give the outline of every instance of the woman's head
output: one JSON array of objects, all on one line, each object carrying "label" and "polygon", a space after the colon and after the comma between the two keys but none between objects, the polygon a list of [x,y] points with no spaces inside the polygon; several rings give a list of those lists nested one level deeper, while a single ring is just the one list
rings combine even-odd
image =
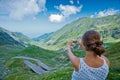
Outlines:
[{"label": "woman's head", "polygon": [[83,36],[82,39],[83,45],[84,45],[86,50],[88,51],[92,51],[96,54],[100,56],[105,52],[105,50],[102,45],[103,43],[100,39],[100,34],[97,32],[93,30],[89,30],[91,31],[87,31]]}]

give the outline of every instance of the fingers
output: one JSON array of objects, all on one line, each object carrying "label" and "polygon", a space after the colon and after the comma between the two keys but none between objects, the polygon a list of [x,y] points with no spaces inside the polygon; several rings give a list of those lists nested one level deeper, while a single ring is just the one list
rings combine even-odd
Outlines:
[{"label": "fingers", "polygon": [[71,46],[73,46],[73,41],[71,41],[73,40],[69,41],[68,45]]},{"label": "fingers", "polygon": [[81,41],[80,40],[76,40],[76,42],[72,40],[68,42],[69,47],[70,46],[73,46],[74,44],[75,43],[79,45],[81,45]]},{"label": "fingers", "polygon": [[81,41],[79,40],[77,40],[77,44],[80,45],[81,45]]}]

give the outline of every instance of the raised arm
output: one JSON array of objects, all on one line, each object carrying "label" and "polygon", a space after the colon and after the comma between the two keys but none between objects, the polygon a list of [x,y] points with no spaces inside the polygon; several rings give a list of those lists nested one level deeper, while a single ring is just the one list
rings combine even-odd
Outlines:
[{"label": "raised arm", "polygon": [[71,41],[68,43],[67,52],[67,53],[71,62],[75,69],[76,72],[77,70],[78,72],[79,68],[80,59],[73,54],[71,48],[72,44],[73,46],[73,41]]}]

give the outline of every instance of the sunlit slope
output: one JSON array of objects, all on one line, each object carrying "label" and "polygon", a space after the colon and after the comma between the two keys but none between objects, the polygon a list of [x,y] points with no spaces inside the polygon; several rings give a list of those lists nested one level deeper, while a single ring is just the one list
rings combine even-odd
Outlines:
[{"label": "sunlit slope", "polygon": [[119,80],[120,78],[120,42],[116,43],[112,45],[111,46],[111,47],[107,49],[106,54],[106,55],[109,59],[111,64],[110,65],[110,74],[108,78],[110,79],[108,80]]},{"label": "sunlit slope", "polygon": [[[33,46],[31,46],[24,48],[23,47],[21,48],[17,46],[7,45],[3,45],[5,46],[0,46],[0,72],[1,70],[0,75],[0,80],[2,75],[3,77],[2,76],[3,80],[5,78],[10,77],[14,75],[15,76],[13,80],[17,77],[25,76],[24,75],[25,72],[27,75],[34,74],[38,75],[35,73],[32,72],[34,71],[30,71],[32,70],[27,66],[25,66],[24,61],[24,59],[20,58],[21,59],[13,58],[17,56],[20,57],[18,56],[28,57],[40,60],[40,61],[49,66],[53,69],[56,69],[58,65],[59,66],[60,66],[65,63],[66,59],[63,59],[61,56],[63,55],[60,55],[65,53],[61,53],[61,54],[58,52],[51,51],[43,49],[39,47]],[[36,64],[35,61],[29,60],[31,63]],[[21,74],[22,72],[22,75],[17,75],[20,74]],[[27,76],[26,79],[28,78]]]},{"label": "sunlit slope", "polygon": [[60,49],[64,47],[67,43],[69,41],[73,39],[76,39],[81,38],[81,37],[86,31],[91,30],[95,30],[100,32],[104,41],[113,40],[115,40],[120,39],[120,15],[111,15],[113,16],[109,16],[98,18],[92,18],[84,17],[86,18],[81,18],[75,21],[64,26],[64,27],[57,31],[52,34],[48,37],[50,39],[45,38],[44,40],[40,41],[41,45],[41,47],[43,47],[49,49]]},{"label": "sunlit slope", "polygon": [[[70,65],[69,60],[65,60],[68,61],[62,66],[58,66],[58,67],[57,69],[52,71],[45,74],[39,75],[36,74],[28,71],[30,69],[24,68],[24,70],[22,73],[21,71],[14,74],[10,76],[5,78],[4,80],[11,80],[11,79],[13,80],[17,78],[17,80],[31,80],[29,79],[38,80],[69,80],[71,79],[72,71],[73,73],[73,68],[71,64]],[[120,47],[119,49],[120,45],[120,42],[113,44],[108,48],[107,47],[105,55],[109,58],[109,59],[111,63],[110,68],[110,72],[106,80],[119,80],[120,78],[120,71],[119,67],[120,65],[119,61],[120,63],[120,57],[119,59],[120,55]],[[74,51],[75,55],[80,56],[84,56],[82,55],[80,54],[84,54],[84,52],[78,51]],[[65,54],[61,53],[63,55],[67,57]],[[59,58],[61,55],[56,56]],[[18,63],[17,62],[15,63],[14,64],[14,65]],[[17,66],[14,66],[15,70],[16,69],[15,67]],[[68,64],[68,65],[65,64],[69,63]],[[42,55],[44,55],[43,53]],[[49,60],[50,62],[50,59]],[[57,62],[57,59],[56,60]]]},{"label": "sunlit slope", "polygon": [[12,32],[5,29],[1,27],[0,28],[0,45],[8,45],[6,44],[20,46],[25,47],[31,45],[36,45],[37,43],[30,38],[19,32]]}]

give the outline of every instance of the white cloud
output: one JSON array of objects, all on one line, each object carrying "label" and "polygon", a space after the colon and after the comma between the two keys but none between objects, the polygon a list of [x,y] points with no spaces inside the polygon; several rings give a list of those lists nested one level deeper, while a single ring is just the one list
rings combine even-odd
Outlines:
[{"label": "white cloud", "polygon": [[60,4],[59,9],[64,16],[67,17],[71,15],[72,14],[76,14],[76,13],[81,11],[82,6],[78,7],[68,5],[64,6],[65,5],[61,5]]},{"label": "white cloud", "polygon": [[[58,9],[60,12],[60,14],[52,14],[50,15],[49,19],[51,22],[61,22],[70,16],[70,15],[75,14],[78,12],[80,12],[82,8],[82,5],[78,7],[69,5],[64,5],[60,4],[62,5],[56,7],[55,5],[56,9]],[[55,21],[51,21],[52,20],[54,20],[50,18],[52,18],[54,17],[52,17],[51,16],[51,15],[53,16],[53,15],[58,17],[55,17],[54,18]],[[59,20],[58,18],[59,15]],[[55,19],[55,18],[56,18],[57,19]],[[58,20],[59,21],[57,21],[57,20]]]},{"label": "white cloud", "polygon": [[49,20],[52,22],[62,22],[64,19],[63,15],[57,14],[52,14],[49,16]]},{"label": "white cloud", "polygon": [[71,2],[69,3],[74,4],[74,1],[72,0],[69,1]]},{"label": "white cloud", "polygon": [[46,0],[10,0],[7,2],[7,6],[10,7],[8,9],[9,17],[16,20],[20,20],[24,18],[26,16],[31,16],[32,14],[33,17],[40,12],[44,11],[46,8],[45,9]]},{"label": "white cloud", "polygon": [[98,12],[93,13],[95,14],[90,16],[91,18],[96,17],[102,17],[110,15],[112,15],[116,14],[120,12],[119,10],[112,9],[108,9],[106,10],[100,11],[97,13]]}]

